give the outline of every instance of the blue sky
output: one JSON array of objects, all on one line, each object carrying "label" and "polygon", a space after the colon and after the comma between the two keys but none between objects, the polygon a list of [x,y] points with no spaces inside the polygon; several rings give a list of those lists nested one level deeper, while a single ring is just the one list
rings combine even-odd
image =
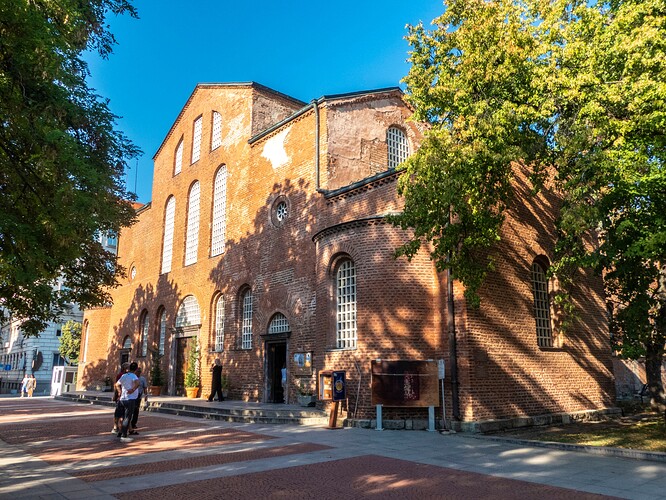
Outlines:
[{"label": "blue sky", "polygon": [[117,125],[144,153],[137,163],[132,162],[126,177],[128,189],[136,192],[140,202],[150,202],[154,154],[197,83],[255,81],[306,102],[324,95],[399,85],[409,68],[405,25],[422,21],[426,25],[443,12],[443,3],[437,0],[367,1],[339,0],[335,2],[309,1],[193,0],[189,2],[169,0],[135,0],[140,19],[125,16],[110,18],[111,30],[119,43],[107,61],[93,55],[87,57],[91,74],[89,83],[102,97],[109,98],[111,111],[120,117]]}]

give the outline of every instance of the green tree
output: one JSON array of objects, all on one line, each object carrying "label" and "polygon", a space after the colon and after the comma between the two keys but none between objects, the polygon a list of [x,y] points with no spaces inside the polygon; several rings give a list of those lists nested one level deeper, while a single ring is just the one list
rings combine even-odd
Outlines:
[{"label": "green tree", "polygon": [[566,291],[575,269],[592,268],[602,274],[613,309],[612,329],[616,347],[627,357],[645,356],[652,405],[665,409],[660,373],[666,338],[666,134],[666,8],[665,0],[613,0],[605,2],[582,0],[448,0],[445,11],[430,30],[421,25],[409,27],[411,69],[406,79],[408,100],[415,106],[415,119],[429,122],[432,126],[420,150],[406,162],[399,188],[405,200],[404,212],[393,219],[400,227],[413,229],[413,238],[396,253],[412,257],[426,241],[432,245],[432,257],[440,270],[449,268],[465,286],[467,299],[478,305],[477,291],[493,264],[489,249],[498,242],[507,204],[514,196],[513,169],[518,162],[531,173],[535,193],[548,178],[563,194],[558,223],[558,239],[552,270],[565,286],[557,301],[570,308]]},{"label": "green tree", "polygon": [[[116,266],[114,256],[104,250],[97,237],[101,234],[116,233],[133,222],[132,194],[126,190],[123,177],[126,164],[140,152],[125,136],[114,128],[116,118],[102,99],[87,84],[88,68],[81,56],[87,51],[97,51],[103,58],[108,56],[115,41],[106,24],[108,14],[136,13],[129,0],[66,0],[55,2],[40,0],[0,0],[0,307],[0,322],[10,315],[23,321],[22,330],[25,335],[38,335],[48,321],[56,321],[70,302],[84,307],[100,305],[108,300],[107,287],[114,286],[122,269]],[[61,279],[63,286],[54,286]]]},{"label": "green tree", "polygon": [[63,325],[60,339],[59,352],[69,363],[76,364],[78,361],[81,345],[81,341],[82,327],[81,323],[71,320],[69,320]]}]

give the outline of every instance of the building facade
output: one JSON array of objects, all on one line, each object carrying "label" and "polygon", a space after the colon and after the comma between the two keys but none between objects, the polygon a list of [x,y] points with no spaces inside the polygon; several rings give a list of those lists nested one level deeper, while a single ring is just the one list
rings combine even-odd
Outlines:
[{"label": "building facade", "polygon": [[[255,83],[197,85],[154,157],[153,201],[138,211],[138,222],[118,237],[118,260],[129,272],[124,284],[112,291],[114,305],[85,312],[78,388],[92,388],[117,371],[122,360],[135,359],[146,369],[158,361],[167,375],[166,394],[183,394],[188,353],[195,341],[201,348],[202,396],[210,391],[210,363],[220,357],[230,382],[231,399],[293,404],[299,392],[318,391],[318,374],[327,370],[346,370],[346,410],[357,422],[373,420],[378,386],[371,373],[372,360],[408,361],[443,360],[448,369],[443,383],[447,416],[465,422],[607,408],[614,403],[612,369],[601,284],[591,276],[581,276],[573,296],[583,312],[566,334],[559,334],[551,302],[553,284],[545,277],[552,252],[556,195],[546,189],[537,199],[526,196],[513,206],[505,225],[502,246],[496,250],[498,267],[481,291],[481,309],[468,308],[459,285],[437,271],[425,251],[409,261],[392,257],[395,249],[407,240],[406,233],[386,222],[386,216],[402,209],[396,190],[398,164],[418,148],[425,126],[409,120],[412,113],[398,88],[327,96],[305,103]],[[407,424],[426,421],[428,408],[400,404],[383,409],[384,420]],[[287,387],[281,385],[281,368],[287,369]]]}]

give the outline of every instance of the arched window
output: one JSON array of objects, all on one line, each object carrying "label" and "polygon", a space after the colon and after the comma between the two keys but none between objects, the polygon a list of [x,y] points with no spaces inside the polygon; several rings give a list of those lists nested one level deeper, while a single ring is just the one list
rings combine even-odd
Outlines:
[{"label": "arched window", "polygon": [[179,308],[177,313],[175,326],[179,328],[201,324],[200,311],[196,298],[192,295],[188,295],[183,300]]},{"label": "arched window", "polygon": [[141,323],[141,330],[140,334],[141,344],[141,356],[147,356],[148,347],[149,325],[149,318],[147,312],[144,312]]},{"label": "arched window", "polygon": [[226,228],[226,205],[227,183],[227,167],[224,165],[217,171],[214,182],[213,205],[212,227],[211,246],[211,256],[221,255],[225,250]]},{"label": "arched window", "polygon": [[534,299],[534,312],[536,323],[536,331],[537,343],[539,347],[553,347],[553,339],[551,321],[549,284],[546,273],[547,267],[541,259],[534,261],[531,268],[532,274],[532,283]]},{"label": "arched window", "polygon": [[409,155],[409,146],[406,134],[402,129],[395,127],[389,127],[387,131],[387,136],[386,140],[387,144],[388,168],[394,168],[407,159]]},{"label": "arched window", "polygon": [[193,130],[193,135],[192,154],[191,163],[193,164],[200,159],[200,154],[201,145],[202,127],[202,117],[200,116],[194,121]]},{"label": "arched window", "polygon": [[212,127],[211,140],[211,150],[214,150],[221,146],[222,141],[221,136],[221,123],[222,119],[220,113],[216,111],[213,111],[212,119],[213,119]]},{"label": "arched window", "polygon": [[132,348],[130,336],[126,336],[124,339],[123,344],[123,349],[130,349]]},{"label": "arched window", "polygon": [[338,263],[335,275],[336,277],[336,301],[337,305],[336,324],[336,344],[337,348],[356,348],[357,338],[357,318],[356,275],[354,262],[349,259],[344,259]]},{"label": "arched window", "polygon": [[162,268],[161,273],[163,274],[171,271],[171,265],[173,250],[174,227],[176,203],[175,197],[170,196],[167,202],[165,210],[164,227],[163,254],[162,252]]},{"label": "arched window", "polygon": [[86,321],[84,328],[84,333],[85,337],[83,353],[83,362],[87,362],[88,343],[90,331],[90,325],[88,321]]},{"label": "arched window", "polygon": [[268,334],[274,334],[290,332],[291,330],[287,318],[283,314],[278,312],[272,318],[268,327]]},{"label": "arched window", "polygon": [[190,190],[188,206],[187,227],[186,234],[185,265],[193,264],[197,262],[198,236],[199,232],[200,194],[200,185],[198,181],[195,181]]},{"label": "arched window", "polygon": [[214,319],[215,323],[214,325],[215,345],[214,350],[220,352],[224,350],[224,324],[225,320],[224,303],[224,299],[222,295],[219,295],[215,302],[215,312]]},{"label": "arched window", "polygon": [[159,334],[158,349],[158,353],[161,357],[165,352],[166,332],[166,312],[164,308],[161,308],[161,313],[159,313]]},{"label": "arched window", "polygon": [[181,138],[179,142],[175,152],[174,167],[174,176],[180,173],[182,169],[183,149],[183,139]]},{"label": "arched window", "polygon": [[253,304],[252,292],[250,288],[248,288],[241,294],[242,320],[242,349],[250,349],[252,346],[252,326]]}]

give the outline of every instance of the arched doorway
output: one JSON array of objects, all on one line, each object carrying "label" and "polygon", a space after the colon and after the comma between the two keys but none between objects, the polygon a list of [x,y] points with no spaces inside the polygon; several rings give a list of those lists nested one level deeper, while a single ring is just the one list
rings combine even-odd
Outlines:
[{"label": "arched doorway", "polygon": [[174,362],[175,369],[172,377],[175,396],[185,396],[185,376],[188,366],[188,360],[190,351],[198,340],[199,329],[201,325],[200,310],[196,298],[192,295],[188,295],[183,300],[176,315],[175,328],[174,344],[172,352],[175,357]]},{"label": "arched doorway", "polygon": [[287,347],[288,339],[291,334],[291,329],[288,320],[283,314],[278,312],[272,317],[268,327],[267,332],[264,336],[265,344],[265,398],[266,402],[273,403],[288,403],[288,393],[282,385],[282,369],[287,369]]}]

